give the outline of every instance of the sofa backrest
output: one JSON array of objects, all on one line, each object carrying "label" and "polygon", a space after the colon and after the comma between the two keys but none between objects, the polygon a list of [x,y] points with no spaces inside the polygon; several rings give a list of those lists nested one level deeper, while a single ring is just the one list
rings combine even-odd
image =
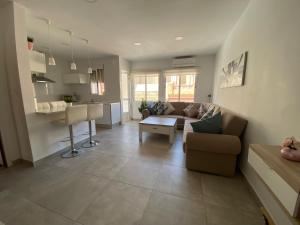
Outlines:
[{"label": "sofa backrest", "polygon": [[230,135],[232,135],[240,137],[245,129],[247,125],[247,120],[228,110],[222,107],[221,106],[222,124],[223,134]]},{"label": "sofa backrest", "polygon": [[175,109],[176,110],[169,115],[179,115],[184,116],[184,112],[183,110],[190,104],[198,104],[200,108],[200,103],[183,102],[182,102],[170,102]]},{"label": "sofa backrest", "polygon": [[175,109],[175,111],[170,114],[173,115],[179,115],[184,116],[184,114],[183,109],[187,107],[188,104],[184,102],[170,102]]},{"label": "sofa backrest", "polygon": [[[242,134],[247,125],[247,120],[232,112],[231,111],[217,105],[214,106],[220,107],[221,111],[222,119],[222,126],[223,134],[230,135],[232,135],[240,137]],[[213,103],[199,103],[181,102],[170,102],[176,110],[170,114],[173,115],[179,115],[184,116],[184,114],[183,109],[189,105],[190,104],[199,104],[199,108],[201,104],[203,104],[206,109]]]}]

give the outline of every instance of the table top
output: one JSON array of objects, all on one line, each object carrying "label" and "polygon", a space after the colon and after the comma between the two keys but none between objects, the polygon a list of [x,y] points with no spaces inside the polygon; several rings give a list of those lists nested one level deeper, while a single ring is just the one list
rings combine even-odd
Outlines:
[{"label": "table top", "polygon": [[281,147],[279,146],[263,145],[256,144],[252,144],[251,146],[250,144],[251,149],[261,157],[268,165],[270,167],[284,179],[296,192],[300,192],[300,162],[291,161],[283,158],[280,155],[280,151]]},{"label": "table top", "polygon": [[150,116],[145,119],[139,122],[139,124],[151,125],[164,126],[168,126],[172,127],[176,125],[176,123],[177,119],[175,118],[168,118],[156,116]]}]

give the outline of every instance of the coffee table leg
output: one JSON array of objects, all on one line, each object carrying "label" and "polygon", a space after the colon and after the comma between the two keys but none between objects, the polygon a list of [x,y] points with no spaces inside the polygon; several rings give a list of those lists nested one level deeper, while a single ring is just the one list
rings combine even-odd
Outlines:
[{"label": "coffee table leg", "polygon": [[174,139],[175,132],[174,128],[170,128],[169,142],[171,145],[173,143]]},{"label": "coffee table leg", "polygon": [[139,142],[142,143],[142,126],[143,125],[139,124]]}]

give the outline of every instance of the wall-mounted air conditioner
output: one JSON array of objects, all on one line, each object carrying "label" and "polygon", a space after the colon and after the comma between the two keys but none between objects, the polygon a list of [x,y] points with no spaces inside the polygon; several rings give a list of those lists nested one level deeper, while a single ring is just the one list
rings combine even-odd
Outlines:
[{"label": "wall-mounted air conditioner", "polygon": [[192,67],[196,66],[196,58],[193,56],[180,56],[182,57],[177,57],[173,58],[172,63],[172,67],[177,68],[188,67]]}]

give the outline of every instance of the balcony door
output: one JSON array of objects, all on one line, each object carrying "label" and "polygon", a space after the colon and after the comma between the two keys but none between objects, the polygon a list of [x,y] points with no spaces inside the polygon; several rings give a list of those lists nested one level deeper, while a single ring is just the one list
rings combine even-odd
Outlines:
[{"label": "balcony door", "polygon": [[133,95],[132,114],[132,118],[135,119],[140,119],[141,115],[138,110],[142,100],[144,100],[148,102],[157,101],[158,101],[159,97],[159,73],[151,73],[147,72],[149,73],[137,73],[133,74]]},{"label": "balcony door", "polygon": [[165,74],[166,83],[165,96],[166,100],[172,102],[194,102],[195,98],[195,87],[197,75],[197,71],[195,70],[188,70],[184,69],[182,70],[174,70],[166,71]]},{"label": "balcony door", "polygon": [[130,91],[130,85],[128,73],[127,71],[121,71],[121,94],[122,116],[122,121],[128,121],[130,117],[129,115],[130,111],[130,94],[129,89]]}]

